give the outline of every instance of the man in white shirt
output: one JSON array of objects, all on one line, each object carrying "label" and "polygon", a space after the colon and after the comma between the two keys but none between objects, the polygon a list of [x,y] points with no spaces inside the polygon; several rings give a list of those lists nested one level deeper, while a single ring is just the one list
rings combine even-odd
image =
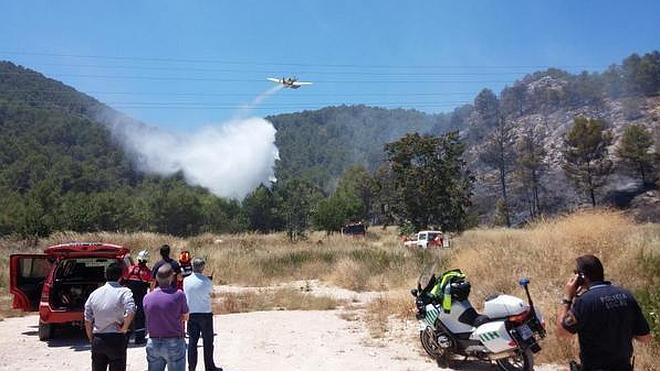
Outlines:
[{"label": "man in white shirt", "polygon": [[201,257],[197,257],[192,260],[192,267],[193,273],[183,280],[183,285],[190,313],[187,327],[187,331],[189,336],[188,349],[188,365],[190,371],[194,371],[197,364],[197,344],[201,333],[203,341],[204,353],[204,362],[206,371],[222,371],[222,368],[216,367],[213,360],[213,343],[214,339],[213,322],[213,316],[211,304],[211,295],[213,288],[212,281],[206,276],[203,273],[205,266],[205,262]]},{"label": "man in white shirt", "polygon": [[122,275],[122,266],[116,262],[110,264],[106,269],[106,275],[107,283],[92,292],[85,303],[84,314],[86,334],[91,342],[92,358],[92,371],[106,371],[108,367],[112,371],[121,371],[126,370],[127,331],[133,319],[136,309],[132,293],[128,288],[121,286],[118,282]]}]

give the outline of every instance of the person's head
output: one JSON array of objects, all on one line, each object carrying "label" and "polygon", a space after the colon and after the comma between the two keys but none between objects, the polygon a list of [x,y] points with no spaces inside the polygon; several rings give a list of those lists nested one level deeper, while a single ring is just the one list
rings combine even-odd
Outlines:
[{"label": "person's head", "polygon": [[584,255],[576,258],[576,273],[584,276],[586,283],[595,282],[604,280],[604,269],[602,264],[596,256],[592,255]]},{"label": "person's head", "polygon": [[163,259],[165,259],[169,257],[170,253],[170,246],[166,244],[165,244],[160,247],[160,254]]},{"label": "person's head", "polygon": [[156,279],[159,287],[164,288],[170,287],[174,273],[171,264],[163,264],[158,270],[156,275]]},{"label": "person's head", "polygon": [[179,259],[180,263],[185,264],[189,264],[191,260],[191,256],[189,251],[185,250],[184,250],[180,252]]},{"label": "person's head", "polygon": [[123,273],[122,265],[118,262],[114,262],[107,266],[105,273],[106,279],[106,280],[110,282],[117,282],[121,277]]},{"label": "person's head", "polygon": [[205,262],[203,258],[199,257],[195,257],[192,261],[192,268],[193,272],[198,273],[202,273],[204,269],[205,265]]},{"label": "person's head", "polygon": [[138,263],[146,264],[148,261],[149,257],[149,253],[147,250],[143,250],[138,253],[137,258]]}]

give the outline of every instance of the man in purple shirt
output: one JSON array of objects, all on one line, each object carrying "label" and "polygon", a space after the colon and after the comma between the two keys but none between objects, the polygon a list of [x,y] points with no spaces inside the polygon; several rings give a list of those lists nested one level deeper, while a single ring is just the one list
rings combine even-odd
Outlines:
[{"label": "man in purple shirt", "polygon": [[174,277],[174,272],[171,265],[165,263],[157,270],[156,279],[158,283],[158,288],[146,295],[143,302],[149,339],[146,347],[148,366],[148,371],[163,371],[167,365],[169,371],[185,371],[186,351],[186,344],[184,338],[184,323],[188,318],[189,311],[185,295],[182,291],[172,287],[171,283]]}]

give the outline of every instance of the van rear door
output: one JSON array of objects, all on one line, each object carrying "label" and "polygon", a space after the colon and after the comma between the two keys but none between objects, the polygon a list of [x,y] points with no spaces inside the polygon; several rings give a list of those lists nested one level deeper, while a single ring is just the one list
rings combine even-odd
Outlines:
[{"label": "van rear door", "polygon": [[14,295],[12,308],[27,311],[35,311],[39,310],[39,304],[45,280],[51,269],[51,265],[46,254],[12,254],[10,257],[10,293]]}]

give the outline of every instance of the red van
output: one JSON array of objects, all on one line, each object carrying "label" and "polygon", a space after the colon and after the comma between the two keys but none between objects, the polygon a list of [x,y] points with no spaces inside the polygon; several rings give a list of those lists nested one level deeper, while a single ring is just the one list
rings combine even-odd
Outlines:
[{"label": "red van", "polygon": [[13,308],[28,311],[39,311],[39,339],[45,341],[52,337],[54,329],[57,325],[70,324],[82,327],[84,321],[83,314],[85,302],[92,291],[105,283],[105,267],[114,262],[121,262],[127,268],[132,262],[127,248],[113,244],[72,242],[48,247],[44,250],[44,254],[11,254],[10,259],[10,292],[13,296]]}]

